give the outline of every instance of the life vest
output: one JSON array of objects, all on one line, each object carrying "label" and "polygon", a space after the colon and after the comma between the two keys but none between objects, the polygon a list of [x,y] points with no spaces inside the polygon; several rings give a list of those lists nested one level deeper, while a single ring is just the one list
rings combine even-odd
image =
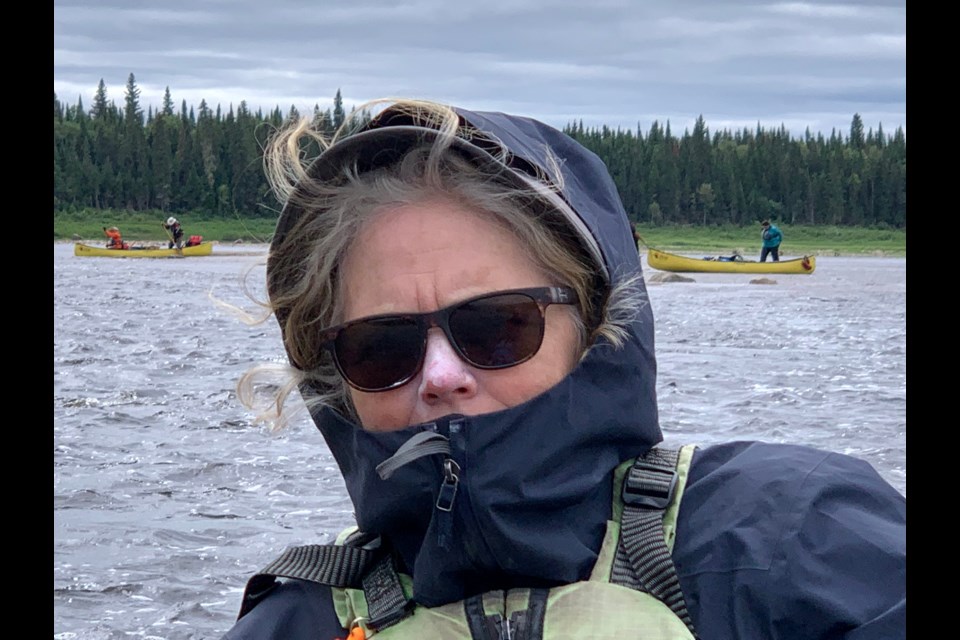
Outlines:
[{"label": "life vest", "polygon": [[677,449],[656,447],[643,457],[622,463],[615,471],[613,508],[596,564],[587,580],[550,588],[521,588],[483,593],[459,602],[428,608],[412,601],[412,578],[396,571],[393,557],[381,548],[379,539],[363,534],[355,526],[341,533],[335,544],[293,547],[248,581],[239,618],[246,614],[276,583],[276,577],[305,579],[332,586],[334,607],[342,627],[351,631],[350,637],[374,637],[384,640],[430,638],[484,640],[531,640],[555,638],[621,638],[642,637],[646,640],[696,639],[671,557],[676,528],[677,515],[695,445],[687,445]]},{"label": "life vest", "polygon": [[188,240],[185,246],[189,247],[194,246],[199,246],[202,242],[202,235],[191,235]]},{"label": "life vest", "polygon": [[107,248],[112,249],[129,249],[129,244],[122,241],[122,237],[119,230],[111,229],[107,229],[105,232],[109,239],[107,243]]}]

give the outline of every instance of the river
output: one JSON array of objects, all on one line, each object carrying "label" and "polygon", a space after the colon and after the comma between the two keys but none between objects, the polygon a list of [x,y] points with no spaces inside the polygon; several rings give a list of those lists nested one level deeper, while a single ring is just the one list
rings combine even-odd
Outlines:
[{"label": "river", "polygon": [[[302,416],[276,435],[255,424],[233,393],[236,379],[253,364],[284,361],[276,323],[248,325],[215,304],[210,296],[255,310],[240,288],[246,272],[254,295],[262,295],[264,245],[218,245],[210,258],[126,259],[75,257],[70,243],[54,243],[54,638],[61,640],[217,638],[233,624],[246,578],[290,545],[327,542],[352,521],[352,510],[336,465],[309,418]],[[803,443],[862,457],[905,496],[906,492],[906,258],[820,257],[813,275],[769,276],[776,284],[750,284],[755,275],[688,274],[695,282],[649,283],[648,290],[655,315],[661,424],[667,441],[709,443],[737,439]]]}]

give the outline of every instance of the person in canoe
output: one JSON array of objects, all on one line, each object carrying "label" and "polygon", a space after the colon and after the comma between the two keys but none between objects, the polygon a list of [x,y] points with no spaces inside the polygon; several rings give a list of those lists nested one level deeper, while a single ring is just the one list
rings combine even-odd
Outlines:
[{"label": "person in canoe", "polygon": [[126,250],[130,249],[130,245],[123,241],[121,232],[118,227],[114,226],[108,227],[103,227],[103,230],[108,239],[106,244],[106,248],[111,249],[115,249]]},{"label": "person in canoe", "polygon": [[773,261],[779,261],[779,248],[782,241],[782,234],[778,227],[770,223],[769,219],[761,221],[761,237],[762,243],[760,257],[760,262],[765,262],[768,255],[771,255]]},{"label": "person in canoe", "polygon": [[[354,113],[373,115],[361,127],[349,120],[330,142],[306,119],[288,124],[266,149],[267,172],[283,206],[266,261],[266,290],[289,363],[287,384],[277,384],[273,362],[247,372],[239,382],[238,397],[278,425],[288,418],[287,396],[299,393],[342,473],[357,522],[332,543],[291,547],[250,578],[228,639],[384,638],[674,638],[749,639],[905,638],[905,498],[862,459],[804,446],[743,440],[702,446],[665,444],[658,418],[654,320],[635,241],[614,181],[598,156],[555,128],[529,118],[414,101],[363,104]],[[322,152],[312,165],[301,164],[304,140],[320,140]],[[255,402],[265,388],[274,389],[266,407]]]},{"label": "person in canoe", "polygon": [[184,231],[180,223],[176,218],[171,216],[163,224],[164,229],[166,230],[170,239],[168,244],[168,248],[174,248],[181,249],[184,245],[183,236],[184,238]]}]

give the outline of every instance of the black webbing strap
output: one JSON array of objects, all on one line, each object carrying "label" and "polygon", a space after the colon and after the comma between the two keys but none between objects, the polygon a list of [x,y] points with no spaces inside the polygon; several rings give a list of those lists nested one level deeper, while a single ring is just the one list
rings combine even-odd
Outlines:
[{"label": "black webbing strap", "polygon": [[464,612],[472,640],[499,640],[504,637],[502,626],[504,620],[501,614],[486,615],[482,595],[476,595],[464,599]]},{"label": "black webbing strap", "polygon": [[378,549],[371,549],[366,547],[328,544],[330,545],[308,545],[288,548],[279,557],[248,580],[238,618],[242,617],[253,608],[257,601],[272,589],[278,577],[301,579],[335,587],[361,588],[363,576],[373,563],[383,553]]},{"label": "black webbing strap", "polygon": [[696,638],[696,633],[689,615],[669,549],[666,543],[663,525],[664,513],[673,500],[677,478],[678,450],[654,447],[644,456],[636,460],[625,477],[622,492],[624,506],[621,521],[621,533],[610,581],[649,593],[668,606],[684,623]]},{"label": "black webbing strap", "polygon": [[509,637],[513,640],[542,640],[544,631],[544,622],[549,594],[549,590],[545,588],[532,588],[529,594],[527,609],[515,612],[511,616],[510,620],[512,631]]},{"label": "black webbing strap", "polygon": [[368,609],[368,616],[367,625],[374,629],[381,630],[397,623],[412,612],[415,602],[406,598],[391,554],[385,554],[362,579],[362,586]]},{"label": "black webbing strap", "polygon": [[406,600],[390,551],[375,537],[355,531],[342,544],[310,545],[289,548],[278,558],[248,580],[238,619],[245,615],[276,585],[276,578],[294,578],[340,588],[363,589],[369,613],[368,626],[377,629],[386,628],[406,617],[412,610],[414,602]]},{"label": "black webbing strap", "polygon": [[[483,602],[483,595],[475,595],[464,600],[464,610],[472,640],[542,640],[544,631],[544,622],[550,590],[546,588],[531,588],[529,592],[526,609],[517,609],[507,619],[503,613],[486,614]],[[507,592],[498,592],[504,596]]]}]

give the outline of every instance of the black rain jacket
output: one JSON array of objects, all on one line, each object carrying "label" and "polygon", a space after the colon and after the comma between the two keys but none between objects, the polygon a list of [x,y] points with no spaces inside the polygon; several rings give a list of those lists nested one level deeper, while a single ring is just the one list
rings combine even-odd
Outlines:
[{"label": "black rain jacket", "polygon": [[[662,441],[657,410],[653,315],[648,304],[629,326],[630,338],[622,349],[599,343],[561,383],[520,406],[481,416],[456,416],[388,433],[367,432],[327,407],[312,416],[342,470],[361,530],[379,533],[395,548],[406,572],[413,576],[416,601],[431,607],[489,590],[558,585],[587,578],[597,556],[610,512],[614,468]],[[697,450],[680,508],[673,558],[693,622],[701,638],[712,640],[845,638],[850,639],[905,638],[905,498],[861,459],[806,447],[756,442],[733,442]],[[508,146],[520,171],[536,166],[554,179],[586,230],[586,248],[601,260],[608,278],[615,282],[642,272],[631,228],[609,172],[597,156],[561,132],[529,118],[458,110],[465,121]],[[333,614],[327,587],[288,580],[239,621],[225,638],[333,638],[345,635]],[[435,508],[443,477],[440,456],[420,457],[383,481],[374,469],[413,435],[424,430],[437,431],[450,439],[451,453],[461,470],[453,509],[446,513]],[[378,153],[408,144],[404,136],[381,135]],[[281,238],[299,211],[288,206],[277,227]],[[560,163],[547,161],[547,148]],[[372,125],[390,128],[389,119]],[[551,173],[559,165],[563,180]]]}]

